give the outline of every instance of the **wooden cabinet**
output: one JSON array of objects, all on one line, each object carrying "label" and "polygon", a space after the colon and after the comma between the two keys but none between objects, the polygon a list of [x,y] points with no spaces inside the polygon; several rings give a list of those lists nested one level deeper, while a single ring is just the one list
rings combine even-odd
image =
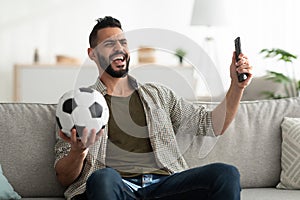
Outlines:
[{"label": "wooden cabinet", "polygon": [[57,65],[15,65],[14,86],[14,100],[20,102],[27,102],[50,103],[57,103],[59,98],[67,91],[83,86],[88,86],[93,84],[98,76],[98,71],[96,66]]},{"label": "wooden cabinet", "polygon": [[[59,98],[67,91],[80,87],[93,85],[98,76],[98,70],[96,65],[85,66],[69,65],[15,65],[15,75],[14,100],[18,102],[27,102],[31,103],[35,102],[42,103],[57,103]],[[132,66],[130,69],[130,74],[134,76],[140,83],[153,82],[165,85],[175,91],[178,95],[190,100],[196,99],[199,94],[199,78],[192,67],[188,66],[165,66],[154,64],[146,64],[138,66]],[[200,88],[200,92],[204,90]]]},{"label": "wooden cabinet", "polygon": [[[166,66],[160,65],[149,64],[135,67],[130,70],[130,74],[137,78],[141,83],[150,82],[158,83],[166,86],[173,90],[177,95],[189,100],[193,100],[198,99],[199,95],[204,96],[205,92],[205,84],[203,84],[201,79],[199,75],[197,74],[195,69],[191,66]],[[202,94],[198,93],[201,92]],[[203,87],[203,89],[200,88]]]}]

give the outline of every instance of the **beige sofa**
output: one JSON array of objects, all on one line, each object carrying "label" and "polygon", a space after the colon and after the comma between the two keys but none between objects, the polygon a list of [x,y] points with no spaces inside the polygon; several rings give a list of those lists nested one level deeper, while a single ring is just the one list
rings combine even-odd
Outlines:
[{"label": "beige sofa", "polygon": [[[242,200],[300,200],[300,190],[280,190],[275,188],[280,181],[281,167],[281,150],[282,138],[280,125],[285,117],[300,117],[300,98],[288,98],[290,99],[250,101],[241,103],[237,116],[226,132],[224,136],[214,139],[206,137],[201,137],[195,138],[192,134],[188,134],[186,138],[178,134],[178,141],[187,160],[191,167],[205,164],[213,162],[222,162],[235,165],[239,170],[241,175],[242,193]],[[21,195],[24,199],[63,199],[63,194],[64,188],[60,186],[56,179],[53,167],[54,157],[53,147],[55,143],[55,105],[50,104],[0,103],[0,111],[1,115],[0,122],[0,163],[2,167],[4,175],[17,193]],[[216,105],[213,103],[206,106],[211,107]]]}]

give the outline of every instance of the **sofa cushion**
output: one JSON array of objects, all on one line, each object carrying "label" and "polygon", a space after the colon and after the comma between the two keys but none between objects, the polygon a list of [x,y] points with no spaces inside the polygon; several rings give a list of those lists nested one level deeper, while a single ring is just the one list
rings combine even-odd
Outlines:
[{"label": "sofa cushion", "polygon": [[16,199],[21,199],[21,196],[16,193],[13,188],[10,184],[6,178],[3,174],[2,169],[0,164],[0,187],[1,185],[0,190],[0,199],[11,199],[9,200]]},{"label": "sofa cushion", "polygon": [[55,197],[62,197],[64,189],[57,181],[54,168],[53,169],[54,157],[54,146],[56,141],[55,136],[55,105],[11,103],[1,103],[0,108],[1,117],[0,124],[0,128],[1,132],[0,137],[0,161],[3,171],[13,187],[22,197],[38,197],[42,196]]},{"label": "sofa cushion", "polygon": [[281,190],[273,188],[255,188],[251,189],[243,189],[241,193],[241,199],[244,200],[299,200],[300,194],[300,190]]},{"label": "sofa cushion", "polygon": [[[189,165],[194,166],[204,165],[213,162],[222,162],[234,165],[239,169],[241,176],[241,184],[243,188],[248,187],[275,187],[279,182],[281,167],[281,130],[280,126],[284,117],[300,117],[300,97],[296,98],[290,98],[274,100],[266,100],[241,102],[236,118],[230,125],[223,136],[219,137],[217,142],[209,138],[203,137],[191,137],[190,146],[184,153]],[[199,148],[202,143],[207,143],[206,155],[199,156]],[[212,103],[199,103],[205,105],[209,107],[213,107],[218,104]]]},{"label": "sofa cushion", "polygon": [[300,118],[290,118],[286,117],[281,125],[282,129],[282,139],[283,137],[282,148],[281,163],[282,169],[280,178],[280,182],[276,188],[287,189],[300,189]]}]

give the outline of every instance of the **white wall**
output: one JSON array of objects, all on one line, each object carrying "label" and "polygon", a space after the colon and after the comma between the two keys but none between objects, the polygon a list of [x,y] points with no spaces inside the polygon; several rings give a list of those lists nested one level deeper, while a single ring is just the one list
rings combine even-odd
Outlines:
[{"label": "white wall", "polygon": [[[13,96],[13,64],[18,63],[27,64],[32,63],[34,47],[40,50],[40,59],[42,63],[55,63],[55,54],[63,54],[80,58],[83,62],[87,58],[86,51],[88,44],[88,36],[94,24],[96,18],[111,15],[121,20],[125,31],[129,31],[144,28],[161,28],[171,30],[185,35],[201,45],[206,34],[204,28],[190,26],[193,4],[193,0],[108,0],[90,0],[86,1],[74,0],[21,0],[0,0],[0,101],[11,101]],[[233,50],[233,40],[237,35],[242,37],[242,48],[249,57],[257,75],[262,75],[266,69],[282,70],[282,66],[274,68],[270,65],[280,65],[278,63],[263,59],[258,53],[262,48],[281,48],[298,55],[300,51],[300,31],[298,25],[300,1],[294,0],[227,0],[227,8],[231,9],[229,17],[235,26],[231,26],[220,28],[212,28],[212,33],[215,39],[215,54],[225,85],[229,82],[228,68]],[[167,59],[173,59],[173,57],[163,57],[157,62],[168,63]],[[299,60],[294,64],[299,66]],[[300,69],[296,72],[300,75]]]}]

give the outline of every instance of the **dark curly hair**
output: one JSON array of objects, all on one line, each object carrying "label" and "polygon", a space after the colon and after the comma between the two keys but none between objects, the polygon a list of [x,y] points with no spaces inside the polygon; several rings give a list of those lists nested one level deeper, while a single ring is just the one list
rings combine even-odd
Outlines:
[{"label": "dark curly hair", "polygon": [[110,16],[105,16],[104,18],[100,18],[96,20],[97,22],[98,23],[94,26],[92,31],[89,36],[89,43],[91,48],[95,48],[97,45],[97,34],[98,30],[109,27],[117,27],[121,29],[122,31],[122,27],[120,21]]}]

